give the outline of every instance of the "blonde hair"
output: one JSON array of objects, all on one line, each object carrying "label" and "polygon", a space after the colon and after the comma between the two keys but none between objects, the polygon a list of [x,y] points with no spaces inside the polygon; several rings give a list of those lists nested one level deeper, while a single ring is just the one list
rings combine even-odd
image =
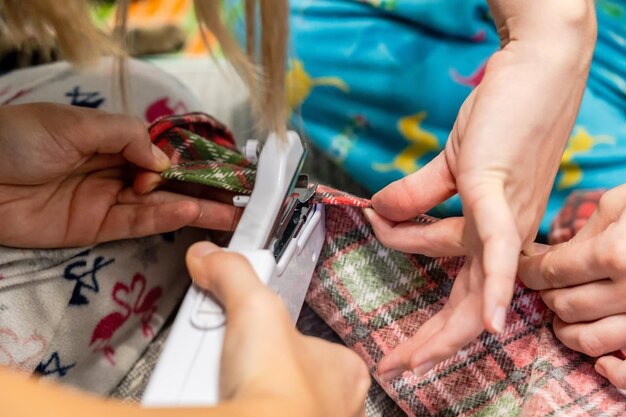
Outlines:
[{"label": "blonde hair", "polygon": [[[250,88],[252,106],[264,131],[275,131],[283,136],[286,128],[287,109],[285,87],[286,56],[288,33],[288,0],[244,0],[246,39],[245,51],[235,39],[230,28],[223,23],[222,12],[223,0],[194,0],[196,16],[201,30],[208,30],[215,36],[225,55]],[[62,57],[77,65],[88,65],[104,54],[120,57],[120,87],[125,85],[125,63],[124,44],[130,0],[118,0],[113,36],[109,36],[93,25],[87,0],[0,0],[0,12],[4,35],[12,37],[17,44],[28,46],[34,38],[44,51],[51,51],[56,44]],[[257,31],[256,26],[257,16],[260,16],[260,43],[256,38]],[[127,89],[121,88],[123,96]]]}]

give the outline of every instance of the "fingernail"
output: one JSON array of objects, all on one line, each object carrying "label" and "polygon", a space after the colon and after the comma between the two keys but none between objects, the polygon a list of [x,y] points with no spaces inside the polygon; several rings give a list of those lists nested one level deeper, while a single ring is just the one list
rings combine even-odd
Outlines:
[{"label": "fingernail", "polygon": [[596,372],[597,372],[602,376],[606,378],[606,372],[604,368],[601,364],[600,362],[596,361],[594,368],[595,368]]},{"label": "fingernail", "polygon": [[404,370],[399,368],[397,368],[388,371],[382,374],[379,374],[379,379],[380,379],[382,383],[386,383],[399,376],[404,372]]},{"label": "fingernail", "polygon": [[373,210],[370,208],[363,208],[362,210],[367,220],[371,223],[371,221],[373,214]]},{"label": "fingernail", "polygon": [[204,241],[193,244],[189,251],[190,256],[198,258],[203,258],[219,249],[217,245],[207,241]]},{"label": "fingernail", "polygon": [[170,163],[170,158],[159,148],[155,145],[151,143],[151,149],[153,154],[158,160],[165,168],[169,167]]},{"label": "fingernail", "polygon": [[504,330],[506,322],[506,317],[507,309],[502,306],[498,306],[494,311],[492,318],[492,326],[496,333],[500,333]]},{"label": "fingernail", "polygon": [[431,361],[427,361],[417,366],[413,369],[413,373],[418,377],[422,377],[424,375],[429,371],[435,366],[434,362]]}]

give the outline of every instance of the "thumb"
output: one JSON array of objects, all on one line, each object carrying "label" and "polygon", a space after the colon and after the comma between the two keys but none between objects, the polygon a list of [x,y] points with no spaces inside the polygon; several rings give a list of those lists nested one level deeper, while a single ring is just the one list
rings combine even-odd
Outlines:
[{"label": "thumb", "polygon": [[387,219],[397,222],[408,220],[413,218],[419,214],[425,213],[435,206],[446,200],[456,193],[455,179],[451,172],[445,154],[442,152],[425,166],[416,172],[390,184],[372,197],[372,206],[375,211]]},{"label": "thumb", "polygon": [[114,114],[103,112],[91,112],[83,114],[83,118],[90,117],[90,122],[79,124],[83,129],[87,130],[81,138],[81,143],[74,144],[85,154],[99,153],[104,154],[114,154],[121,153],[127,161],[147,170],[161,172],[169,167],[170,161],[167,155],[150,141],[150,137],[144,122],[138,118],[126,115]]},{"label": "thumb", "polygon": [[226,311],[234,309],[259,292],[269,291],[261,282],[245,257],[236,253],[226,252],[211,242],[203,241],[191,246],[186,255],[186,263],[191,276],[197,285],[211,292],[217,301],[224,306]]}]

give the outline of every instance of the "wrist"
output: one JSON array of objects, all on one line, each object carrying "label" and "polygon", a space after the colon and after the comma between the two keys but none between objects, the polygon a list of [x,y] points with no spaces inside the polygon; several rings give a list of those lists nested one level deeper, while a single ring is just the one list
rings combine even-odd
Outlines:
[{"label": "wrist", "polygon": [[527,57],[532,57],[537,63],[567,67],[571,70],[580,70],[586,72],[590,66],[596,41],[597,31],[597,23],[594,4],[592,0],[547,0],[520,2],[509,0],[489,0],[501,40],[502,48],[506,50],[514,49],[517,54]]}]

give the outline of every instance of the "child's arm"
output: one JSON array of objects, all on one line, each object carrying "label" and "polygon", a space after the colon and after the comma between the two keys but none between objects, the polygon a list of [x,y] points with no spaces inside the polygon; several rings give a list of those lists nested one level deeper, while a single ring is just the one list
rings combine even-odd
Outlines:
[{"label": "child's arm", "polygon": [[1,394],[0,412],[3,416],[20,417],[174,417],[268,417],[291,416],[282,408],[278,399],[234,401],[222,403],[218,406],[210,408],[184,408],[154,409],[142,408],[136,405],[115,400],[106,399],[88,395],[77,390],[50,383],[41,383],[34,379],[3,367],[0,371],[0,390]]},{"label": "child's arm", "polygon": [[222,360],[221,389],[224,401],[214,408],[196,409],[187,408],[165,409],[146,409],[112,400],[100,399],[49,383],[43,383],[5,369],[0,369],[0,415],[14,417],[170,417],[218,416],[223,417],[363,417],[364,400],[370,384],[370,376],[365,365],[356,354],[343,346],[301,335],[294,328],[285,306],[279,298],[258,280],[247,260],[238,254],[223,252],[213,244],[203,242],[193,245],[187,255],[187,265],[195,283],[210,290],[225,308],[228,319]]}]

